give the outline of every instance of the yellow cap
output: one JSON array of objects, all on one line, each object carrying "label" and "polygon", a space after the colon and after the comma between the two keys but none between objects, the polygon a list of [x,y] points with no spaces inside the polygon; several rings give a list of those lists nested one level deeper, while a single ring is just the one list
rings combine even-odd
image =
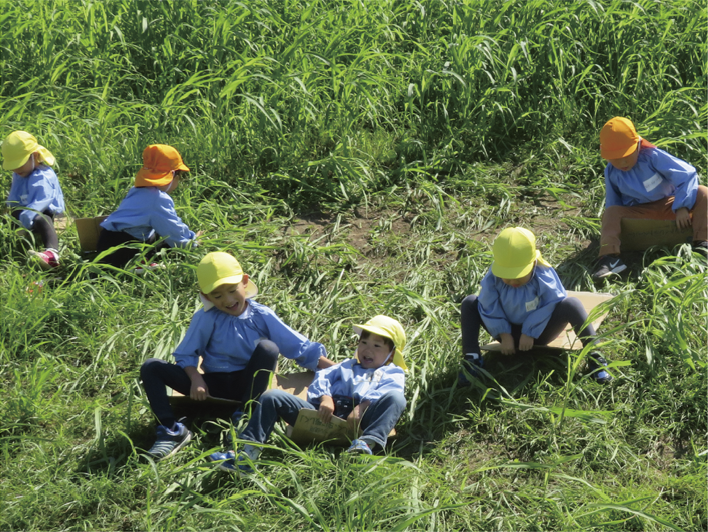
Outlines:
[{"label": "yellow cap", "polygon": [[136,175],[135,182],[135,187],[156,186],[163,186],[169,184],[173,178],[173,171],[180,170],[189,172],[190,170],[183,162],[181,156],[177,150],[170,145],[155,144],[147,146],[143,152],[143,166]]},{"label": "yellow cap", "polygon": [[393,358],[393,363],[406,371],[408,366],[405,364],[402,352],[406,344],[406,337],[405,332],[401,324],[395,319],[383,315],[379,315],[372,318],[362,325],[354,325],[353,328],[355,333],[359,335],[364,330],[382,337],[388,338],[393,341],[395,348],[395,352]]},{"label": "yellow cap", "polygon": [[[237,284],[243,280],[243,271],[241,266],[237,260],[230,254],[223,252],[213,252],[206,255],[200,262],[197,268],[197,276],[200,289],[204,294],[208,294],[218,287],[224,284]],[[252,298],[256,296],[258,292],[256,285],[249,279],[248,283],[245,290],[246,294],[246,298]]]},{"label": "yellow cap", "polygon": [[607,160],[624,158],[634,152],[640,139],[632,122],[626,118],[620,117],[614,117],[605,124],[600,133],[600,149],[602,158]]},{"label": "yellow cap", "polygon": [[39,152],[43,161],[50,166],[55,163],[55,157],[45,148],[39,144],[34,136],[24,131],[13,131],[2,143],[3,169],[12,171],[21,167],[28,161],[31,154],[35,152]]},{"label": "yellow cap", "polygon": [[526,276],[532,269],[537,260],[546,266],[551,266],[541,256],[535,245],[536,239],[532,231],[519,227],[505,229],[498,235],[493,244],[492,248],[494,260],[492,264],[492,273],[497,277],[505,279],[517,279]]}]

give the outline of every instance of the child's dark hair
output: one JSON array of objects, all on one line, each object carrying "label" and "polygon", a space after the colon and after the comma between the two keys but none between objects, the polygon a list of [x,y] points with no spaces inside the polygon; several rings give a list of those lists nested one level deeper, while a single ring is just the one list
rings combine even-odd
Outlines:
[{"label": "child's dark hair", "polygon": [[[395,345],[392,339],[388,338],[389,337],[379,336],[384,339],[384,342],[387,347],[391,350],[395,349]],[[362,329],[361,335],[361,339],[365,340],[369,338],[371,334],[369,331],[363,330]]]}]

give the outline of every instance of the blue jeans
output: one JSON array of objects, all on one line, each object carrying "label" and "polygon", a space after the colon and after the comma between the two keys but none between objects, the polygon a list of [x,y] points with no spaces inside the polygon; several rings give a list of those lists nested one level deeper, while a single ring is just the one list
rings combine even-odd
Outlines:
[{"label": "blue jeans", "polygon": [[[595,341],[595,331],[592,324],[588,324],[585,328],[580,329],[588,316],[580,300],[573,297],[567,297],[557,304],[545,328],[539,337],[534,340],[534,345],[541,346],[547,345],[562,333],[568,323],[572,325],[576,334],[583,346]],[[472,353],[480,354],[479,334],[481,326],[486,328],[480,314],[478,296],[470,295],[463,300],[461,308],[461,327],[463,350],[463,354]],[[517,349],[522,329],[522,324],[511,324],[512,332],[515,346]]]},{"label": "blue jeans", "polygon": [[[233,372],[205,373],[203,377],[211,396],[239,401],[245,404],[251,400],[257,400],[263,392],[267,389],[271,373],[275,371],[279,350],[278,346],[272,341],[262,340],[255,349],[245,369]],[[188,396],[191,389],[191,380],[183,368],[160,359],[150,358],[142,365],[140,373],[144,388],[152,410],[161,425],[171,428],[175,421],[174,414],[170,405],[166,386]]]},{"label": "blue jeans", "polygon": [[[241,439],[251,441],[255,443],[266,443],[275,425],[279,418],[291,425],[295,424],[300,409],[318,410],[316,406],[296,396],[281,390],[269,390],[261,396],[259,404],[254,410],[247,426],[240,436]],[[400,417],[406,405],[406,400],[402,392],[389,392],[369,406],[362,419],[360,425],[363,432],[361,438],[370,444],[377,444],[384,448],[386,444],[388,435]]]}]

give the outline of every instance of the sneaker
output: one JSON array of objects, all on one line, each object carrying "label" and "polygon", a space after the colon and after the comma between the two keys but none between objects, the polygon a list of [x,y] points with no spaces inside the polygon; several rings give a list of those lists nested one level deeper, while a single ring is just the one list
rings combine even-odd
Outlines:
[{"label": "sneaker", "polygon": [[31,250],[29,253],[34,262],[38,264],[43,270],[48,270],[53,269],[59,267],[59,256],[56,250],[48,249],[42,252],[38,252]]},{"label": "sneaker", "polygon": [[258,458],[260,454],[260,449],[246,444],[237,458],[234,450],[223,452],[217,452],[213,453],[207,457],[208,462],[217,463],[217,468],[223,471],[235,473],[242,475],[251,475],[255,473],[255,469],[251,466]]},{"label": "sneaker", "polygon": [[193,434],[181,423],[175,423],[175,430],[173,431],[162,425],[158,426],[156,430],[156,440],[154,444],[147,453],[157,460],[161,460],[170,457],[176,453],[188,443],[192,440]]},{"label": "sneaker", "polygon": [[145,261],[142,263],[133,270],[136,275],[141,275],[147,272],[147,271],[151,271],[157,269],[164,269],[165,265],[154,262],[149,262]]},{"label": "sneaker", "polygon": [[626,264],[616,255],[605,255],[599,258],[597,270],[593,273],[592,277],[597,280],[602,279],[614,274],[618,274],[627,269]]},{"label": "sneaker", "polygon": [[468,378],[468,374],[474,377],[479,377],[480,375],[476,368],[482,368],[484,365],[484,360],[478,353],[467,353],[464,357],[458,377],[458,386],[469,386],[472,384]]},{"label": "sneaker", "polygon": [[352,454],[364,454],[373,455],[372,451],[369,445],[363,440],[359,439],[353,440],[351,445],[346,452]]},{"label": "sneaker", "polygon": [[708,257],[708,241],[694,241],[693,246],[693,250],[703,255],[704,256]]},{"label": "sneaker", "polygon": [[600,384],[606,384],[612,381],[612,376],[603,368],[609,366],[606,360],[598,351],[589,352],[588,364],[588,368],[590,371],[593,378]]}]

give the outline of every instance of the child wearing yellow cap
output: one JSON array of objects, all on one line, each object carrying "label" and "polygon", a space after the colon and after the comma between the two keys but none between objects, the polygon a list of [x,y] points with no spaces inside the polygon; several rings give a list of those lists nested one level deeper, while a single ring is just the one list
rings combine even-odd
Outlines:
[{"label": "child wearing yellow cap", "polygon": [[7,201],[14,217],[21,223],[24,228],[38,235],[42,240],[45,250],[40,252],[30,251],[31,255],[43,270],[59,267],[58,238],[53,224],[54,216],[63,212],[65,207],[62,190],[55,172],[51,167],[55,162],[54,156],[44,147],[39,145],[35,137],[24,131],[14,131],[2,142],[3,169],[13,171],[11,188]]},{"label": "child wearing yellow cap", "polygon": [[354,331],[359,337],[358,347],[353,358],[318,372],[310,386],[305,400],[281,390],[269,390],[263,394],[240,438],[247,441],[237,458],[235,451],[213,453],[208,460],[217,463],[220,469],[247,475],[253,473],[253,463],[258,459],[261,445],[266,443],[279,418],[294,426],[300,409],[317,410],[322,423],[328,423],[333,415],[347,420],[353,432],[360,428],[363,434],[353,441],[346,452],[372,454],[373,449],[385,447],[388,435],[395,425],[406,406],[404,391],[406,365],[402,353],[406,340],[405,332],[398,321],[390,317],[379,315],[360,325],[354,325]]},{"label": "child wearing yellow cap", "polygon": [[[536,248],[534,234],[525,228],[515,227],[504,229],[497,237],[492,246],[494,260],[488,272],[483,279],[479,296],[471,295],[463,300],[461,310],[461,327],[464,359],[457,381],[461,385],[469,385],[468,375],[477,375],[475,367],[483,367],[483,359],[480,355],[479,335],[481,326],[494,338],[500,340],[502,354],[510,355],[518,351],[527,352],[535,345],[546,345],[562,333],[569,322],[584,346],[595,342],[595,331],[592,324],[584,325],[588,317],[581,302],[576,298],[568,296],[556,272]],[[600,383],[608,383],[612,378],[604,368],[608,363],[596,350],[589,353],[588,364],[594,379]]]},{"label": "child wearing yellow cap", "polygon": [[137,172],[134,185],[118,208],[101,223],[102,228],[97,245],[99,253],[104,252],[114,247],[120,247],[99,261],[122,269],[140,250],[134,247],[124,247],[123,244],[136,243],[154,244],[159,238],[165,238],[164,243],[152,249],[150,256],[163,247],[185,247],[193,245],[198,235],[189,229],[177,214],[170,194],[176,190],[180,180],[180,174],[191,171],[183,162],[180,153],[169,145],[155,144],[147,147],[143,152],[143,167]]},{"label": "child wearing yellow cap", "polygon": [[638,135],[632,122],[624,117],[614,117],[605,124],[600,133],[600,146],[601,156],[608,161],[604,172],[606,193],[605,210],[602,217],[601,235],[598,267],[593,275],[593,279],[602,279],[625,270],[626,266],[620,257],[621,246],[620,235],[622,218],[640,218],[666,220],[675,220],[679,230],[693,226],[693,246],[698,251],[708,255],[708,188],[698,184],[698,176],[694,167],[649,143]]},{"label": "child wearing yellow cap", "polygon": [[[286,325],[270,308],[255,301],[258,290],[236,259],[228,253],[214,252],[206,255],[198,265],[197,276],[203,308],[195,313],[184,338],[174,352],[175,365],[152,357],[142,365],[140,374],[149,403],[159,423],[156,441],[148,453],[158,460],[173,455],[191,440],[192,434],[184,424],[177,422],[168,400],[166,386],[198,401],[213,397],[235,400],[247,404],[258,399],[268,386],[271,373],[275,370],[279,354],[296,361],[302,367],[313,370],[329,367],[334,363],[327,358],[323,344],[312,342]],[[237,422],[242,414],[239,409],[232,417]],[[200,358],[203,374],[198,370]]]}]

